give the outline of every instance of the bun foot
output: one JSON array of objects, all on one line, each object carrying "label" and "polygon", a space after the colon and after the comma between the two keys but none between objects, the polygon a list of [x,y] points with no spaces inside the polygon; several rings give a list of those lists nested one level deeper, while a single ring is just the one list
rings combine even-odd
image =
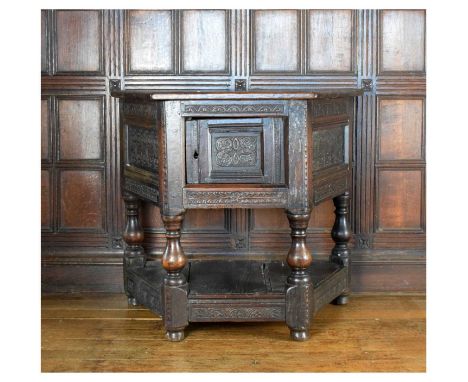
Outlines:
[{"label": "bun foot", "polygon": [[166,337],[169,341],[174,342],[178,342],[182,341],[185,337],[184,335],[184,331],[183,330],[181,331],[167,331],[166,333]]},{"label": "bun foot", "polygon": [[132,306],[137,306],[138,304],[136,300],[136,298],[132,297],[128,297],[128,304]]},{"label": "bun foot", "polygon": [[337,305],[346,305],[349,301],[349,296],[347,295],[340,295],[332,301],[332,304]]},{"label": "bun foot", "polygon": [[291,328],[290,333],[290,338],[296,341],[305,341],[309,339],[309,332],[306,330],[292,330]]}]

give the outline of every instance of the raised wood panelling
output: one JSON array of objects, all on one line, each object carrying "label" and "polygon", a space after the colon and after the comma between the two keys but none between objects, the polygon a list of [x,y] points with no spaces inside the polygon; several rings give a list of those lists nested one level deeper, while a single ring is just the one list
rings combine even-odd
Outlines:
[{"label": "raised wood panelling", "polygon": [[300,53],[301,32],[300,27],[300,12],[295,10],[258,10],[253,12],[251,16],[252,26],[252,74],[275,73],[275,74],[286,73],[299,74],[301,69],[300,64],[301,60]]},{"label": "raised wood panelling", "polygon": [[59,74],[73,73],[102,74],[103,68],[103,28],[102,11],[95,10],[79,11],[61,11],[55,11],[55,22],[56,30],[54,34],[56,46],[55,48],[56,54],[56,73]]},{"label": "raised wood panelling", "polygon": [[424,99],[397,99],[380,97],[378,105],[378,133],[379,137],[378,148],[378,160],[424,160]]},{"label": "raised wood panelling", "polygon": [[81,170],[63,170],[59,172],[60,197],[60,212],[59,229],[63,231],[75,230],[90,230],[93,232],[102,232],[105,228],[105,223],[104,219],[106,215],[105,192],[103,175],[101,171]]},{"label": "raised wood panelling", "polygon": [[398,72],[414,72],[422,74],[425,70],[425,11],[421,10],[384,10],[380,12],[380,57],[379,70],[380,74]]},{"label": "raised wood panelling", "polygon": [[153,11],[129,10],[126,14],[125,44],[126,54],[126,74],[153,74],[174,73],[175,69],[175,57],[174,46],[175,34],[174,11]]},{"label": "raised wood panelling", "polygon": [[59,150],[58,148],[59,161],[80,160],[89,160],[104,161],[103,142],[105,125],[104,122],[104,107],[102,98],[93,99],[69,98],[65,98],[60,97],[58,100],[58,138]]},{"label": "raised wood panelling", "polygon": [[376,227],[376,231],[405,231],[409,230],[422,232],[423,226],[422,212],[421,205],[423,200],[422,196],[423,182],[422,178],[424,174],[419,170],[410,170],[380,169],[377,173],[377,184]]},{"label": "raised wood panelling", "polygon": [[352,72],[354,67],[354,43],[355,29],[353,23],[354,19],[352,10],[312,10],[308,12],[308,29],[307,33],[308,43],[308,71],[312,73],[321,72]]},{"label": "raised wood panelling", "polygon": [[[44,289],[50,291],[80,290],[121,291],[121,281],[123,209],[120,194],[119,152],[114,150],[120,139],[117,101],[109,96],[109,79],[120,79],[125,89],[234,89],[235,79],[246,79],[248,89],[358,88],[364,79],[372,81],[370,90],[357,100],[355,146],[351,159],[354,171],[351,216],[355,236],[352,240],[353,290],[424,290],[425,207],[424,156],[425,72],[425,12],[421,10],[185,10],[43,10],[41,14],[42,111],[41,134],[43,205],[43,237]],[[272,256],[285,256],[291,241],[284,210],[227,210],[220,215],[209,210],[188,212],[183,227],[182,244],[188,255],[207,256],[232,253],[236,249]],[[316,256],[325,255],[333,246],[329,231],[333,218],[331,201],[313,209],[309,225],[307,242]],[[154,207],[142,218],[145,229],[145,247],[151,255],[160,255],[164,248],[164,232],[158,207]],[[65,205],[71,210],[64,228],[63,174],[80,201],[76,206],[67,199]],[[64,131],[70,137],[64,147]],[[86,207],[91,201],[102,206]],[[87,211],[101,215],[90,218]],[[65,173],[79,174],[76,178]]]},{"label": "raised wood panelling", "polygon": [[181,73],[188,74],[192,73],[203,74],[228,74],[230,71],[230,38],[229,11],[219,10],[207,10],[197,11],[187,10],[180,13],[181,20],[181,48],[180,52],[181,58]]}]

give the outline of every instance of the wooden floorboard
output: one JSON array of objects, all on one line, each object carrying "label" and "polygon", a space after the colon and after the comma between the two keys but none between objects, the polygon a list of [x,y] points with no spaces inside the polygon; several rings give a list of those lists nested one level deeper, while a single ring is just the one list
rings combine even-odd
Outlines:
[{"label": "wooden floorboard", "polygon": [[420,295],[407,296],[403,295],[391,296],[380,295],[354,296],[347,306],[326,305],[314,319],[309,341],[301,343],[290,341],[288,337],[288,329],[284,323],[231,323],[191,324],[188,330],[186,339],[180,343],[171,343],[165,340],[161,319],[142,307],[128,307],[125,295],[45,295],[42,300],[42,372],[74,372],[81,371],[104,372],[312,372],[425,372],[426,348],[425,297]]}]

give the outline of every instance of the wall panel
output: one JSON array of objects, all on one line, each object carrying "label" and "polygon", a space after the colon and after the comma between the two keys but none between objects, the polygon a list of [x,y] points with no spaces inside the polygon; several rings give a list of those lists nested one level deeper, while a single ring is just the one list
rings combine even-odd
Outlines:
[{"label": "wall panel", "polygon": [[386,10],[381,12],[380,26],[381,28],[381,36],[380,73],[383,74],[389,72],[424,72],[425,68],[425,12],[412,10]]},{"label": "wall panel", "polygon": [[379,160],[424,160],[424,100],[420,98],[418,99],[410,99],[380,98],[378,106],[378,132],[379,136],[378,157]]},{"label": "wall panel", "polygon": [[89,99],[75,98],[60,98],[58,101],[58,133],[59,137],[58,141],[59,145],[58,153],[60,161],[67,160],[93,160],[102,161],[104,154],[103,149],[104,127],[103,104],[102,98]]},{"label": "wall panel", "polygon": [[175,62],[174,41],[175,37],[174,28],[174,20],[173,11],[128,10],[126,16],[125,45],[127,62],[126,71],[127,74],[151,74],[174,73],[175,69]]},{"label": "wall panel", "polygon": [[271,72],[282,73],[300,73],[300,13],[295,10],[281,11],[265,10],[253,12],[252,19],[253,73],[267,73]]},{"label": "wall panel", "polygon": [[211,11],[188,11],[181,11],[181,72],[186,74],[191,73],[229,73],[230,55],[229,42],[229,12],[221,10]]},{"label": "wall panel", "polygon": [[56,69],[57,73],[77,73],[82,72],[91,74],[103,72],[103,56],[102,51],[103,47],[102,36],[102,12],[95,10],[89,10],[87,11],[56,11],[56,31],[55,36],[57,57],[56,58],[57,67]]},{"label": "wall panel", "polygon": [[308,31],[307,35],[308,41],[308,70],[311,72],[351,72],[353,69],[353,42],[354,38],[353,17],[353,10],[313,10],[308,12]]},{"label": "wall panel", "polygon": [[377,192],[378,197],[376,206],[377,216],[376,227],[377,231],[386,231],[391,230],[402,231],[411,230],[420,232],[423,229],[421,216],[422,212],[421,206],[422,202],[422,173],[418,170],[386,170],[381,169],[378,173],[377,182],[378,187]]},{"label": "wall panel", "polygon": [[103,175],[101,171],[82,170],[62,170],[59,175],[60,207],[59,229],[67,231],[74,230],[91,230],[97,232],[103,231],[105,227],[104,217],[105,211],[104,195],[105,191]]}]

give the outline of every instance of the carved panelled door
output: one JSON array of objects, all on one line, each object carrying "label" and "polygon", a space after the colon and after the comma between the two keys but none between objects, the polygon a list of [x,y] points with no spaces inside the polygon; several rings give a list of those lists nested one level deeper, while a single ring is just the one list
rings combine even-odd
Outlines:
[{"label": "carved panelled door", "polygon": [[[244,81],[249,89],[294,89],[366,86],[367,92],[356,100],[355,146],[351,156],[354,172],[352,192],[352,226],[356,234],[353,241],[353,289],[358,290],[424,290],[425,275],[425,12],[419,10],[178,10],[43,10],[41,19],[42,125],[42,202],[43,286],[48,291],[81,290],[121,291],[122,239],[122,204],[119,187],[118,116],[117,101],[110,97],[110,87],[118,82],[126,89],[235,89],[237,80]],[[290,242],[288,222],[282,210],[189,210],[184,223],[183,245],[187,252],[199,256],[236,253],[240,257],[249,251],[269,255],[285,255]],[[327,255],[332,246],[330,232],[334,218],[332,201],[327,201],[313,211],[307,240],[316,257]],[[164,242],[163,227],[157,209],[148,205],[144,216],[146,248],[150,254],[160,254]]]}]

